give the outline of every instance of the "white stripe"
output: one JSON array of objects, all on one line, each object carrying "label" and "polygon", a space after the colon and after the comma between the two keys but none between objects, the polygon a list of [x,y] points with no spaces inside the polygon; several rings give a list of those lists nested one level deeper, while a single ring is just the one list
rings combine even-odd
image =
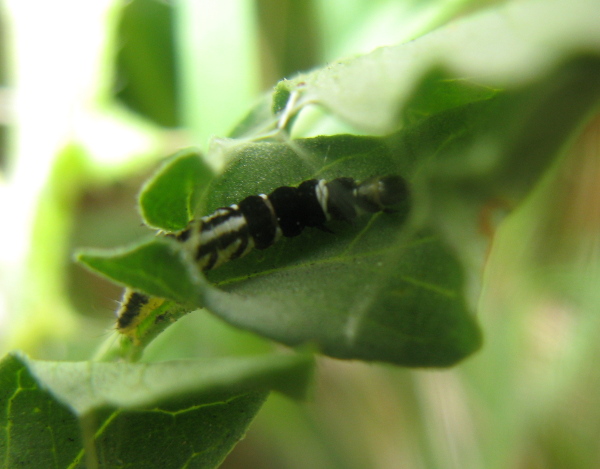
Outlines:
[{"label": "white stripe", "polygon": [[263,194],[259,194],[260,197],[264,200],[265,204],[268,208],[272,216],[272,219],[275,225],[276,229],[275,236],[273,242],[273,244],[277,242],[281,237],[282,236],[282,232],[278,222],[277,221],[277,217],[273,206],[269,200],[267,195]]},{"label": "white stripe", "polygon": [[321,178],[318,182],[315,188],[316,194],[317,199],[325,216],[327,221],[331,219],[327,208],[329,195],[328,192],[327,181]]},{"label": "white stripe", "polygon": [[232,232],[236,232],[243,228],[246,223],[245,218],[240,214],[234,215],[233,213],[229,218],[207,231],[202,231],[200,234],[199,242],[198,246],[206,244],[224,235]]}]

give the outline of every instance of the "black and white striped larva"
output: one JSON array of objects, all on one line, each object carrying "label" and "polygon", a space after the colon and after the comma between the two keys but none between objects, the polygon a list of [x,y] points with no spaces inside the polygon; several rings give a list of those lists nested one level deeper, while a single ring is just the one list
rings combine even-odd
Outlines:
[{"label": "black and white striped larva", "polygon": [[[373,213],[391,211],[391,207],[409,200],[409,190],[406,181],[400,176],[393,175],[371,178],[359,183],[352,178],[344,177],[331,180],[315,179],[304,181],[298,187],[282,186],[268,194],[252,195],[231,206],[217,209],[213,214],[191,221],[183,231],[164,235],[182,243],[184,248],[191,253],[202,271],[213,269],[229,261],[243,257],[253,249],[266,249],[278,241],[282,236],[291,237],[299,236],[306,227],[324,228],[329,220],[352,221],[362,213]],[[147,310],[160,306],[164,301],[126,288],[121,306],[117,312],[117,329],[124,333],[134,328]]]}]

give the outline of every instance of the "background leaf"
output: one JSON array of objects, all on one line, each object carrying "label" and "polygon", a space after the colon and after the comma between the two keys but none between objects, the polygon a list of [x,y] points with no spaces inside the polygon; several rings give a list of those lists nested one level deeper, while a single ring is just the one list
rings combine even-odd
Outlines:
[{"label": "background leaf", "polygon": [[174,127],[181,125],[181,119],[178,101],[178,69],[174,41],[174,28],[173,8],[169,3],[155,0],[132,0],[122,8],[117,33],[117,40],[120,47],[116,57],[115,94],[126,106],[161,126]]},{"label": "background leaf", "polygon": [[443,70],[446,78],[453,81],[466,78],[471,82],[494,88],[500,88],[524,86],[533,78],[542,76],[560,64],[567,55],[593,52],[598,55],[599,33],[595,19],[600,15],[600,5],[593,0],[583,0],[575,2],[558,1],[509,3],[501,8],[492,9],[468,16],[446,28],[440,28],[411,42],[377,49],[368,54],[331,64],[327,67],[280,82],[278,88],[301,91],[307,103],[318,103],[344,120],[367,132],[381,134],[397,129],[401,112],[406,112],[406,105],[421,82],[433,70]]}]

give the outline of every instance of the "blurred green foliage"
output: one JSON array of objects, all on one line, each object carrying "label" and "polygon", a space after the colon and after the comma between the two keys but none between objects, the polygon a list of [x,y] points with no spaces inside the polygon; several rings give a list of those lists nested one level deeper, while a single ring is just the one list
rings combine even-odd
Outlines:
[{"label": "blurred green foliage", "polygon": [[156,0],[134,0],[124,4],[120,14],[117,32],[117,41],[118,47],[115,63],[115,96],[130,108],[159,125],[167,127],[176,127],[182,125],[178,89],[178,74],[180,70],[178,66],[175,41],[173,8],[169,3]]},{"label": "blurred green foliage", "polygon": [[[221,467],[334,468],[594,468],[600,465],[596,442],[600,429],[597,357],[600,201],[597,196],[599,57],[596,1],[520,2],[481,13],[472,12],[493,2],[432,0],[215,2],[135,0],[116,4],[106,18],[113,37],[106,44],[113,74],[97,84],[139,115],[155,143],[135,169],[91,162],[92,145],[74,129],[72,140],[61,149],[38,206],[32,243],[18,302],[11,302],[3,346],[23,348],[41,361],[10,354],[0,364],[0,396],[4,426],[14,432],[0,444],[7,467],[45,461],[58,467],[80,467],[98,421],[107,433],[96,441],[105,461],[122,454],[133,467],[150,467],[129,449],[152,448],[156,454],[176,452],[159,466],[214,467],[242,435],[262,404],[266,388],[297,396],[305,392],[313,366],[305,354],[280,356],[269,341],[234,328],[204,311],[185,316],[143,347],[145,364],[86,361],[104,341],[99,357],[116,347],[105,336],[113,318],[106,303],[120,291],[71,265],[66,272],[67,252],[82,245],[112,247],[148,236],[135,209],[135,195],[158,159],[190,144],[205,149],[208,136],[233,134],[240,140],[213,140],[203,165],[183,165],[185,188],[166,194],[154,178],[142,196],[142,211],[151,225],[179,226],[200,199],[200,212],[315,175],[364,177],[388,164],[410,179],[414,194],[410,220],[396,231],[382,217],[359,229],[335,227],[340,241],[328,244],[327,233],[306,234],[210,274],[211,282],[244,297],[231,296],[205,283],[212,309],[228,321],[282,341],[292,328],[262,306],[291,299],[285,288],[307,287],[296,304],[325,334],[318,306],[333,300],[318,285],[353,273],[350,265],[320,281],[317,268],[306,280],[248,276],[249,270],[320,257],[348,244],[359,249],[386,246],[385,273],[365,271],[351,290],[393,284],[408,243],[424,229],[442,244],[464,278],[452,277],[466,310],[475,310],[486,340],[481,351],[450,371],[410,371],[382,365],[320,358],[311,402],[300,404],[276,394],[269,397],[248,434]],[[129,374],[114,372],[120,365],[148,371],[167,359],[166,373],[141,384],[157,406],[153,411],[115,401],[103,389],[134,395],[141,388],[124,383]],[[189,387],[181,399],[173,359],[192,359],[187,366],[226,355],[233,356],[221,375],[181,373]],[[66,386],[71,394],[92,381],[91,393],[103,396],[94,418],[81,418],[55,386]],[[252,107],[259,91],[286,77],[276,88],[277,111],[291,103],[285,129],[310,137],[327,130],[333,137],[292,139],[278,128],[269,95]],[[209,431],[215,454],[182,462],[199,429]],[[239,397],[207,396],[214,378]],[[412,42],[337,62],[338,57],[417,38]],[[441,256],[420,259],[424,274],[436,274]],[[386,146],[382,154],[357,151],[358,140]],[[116,115],[115,101],[103,99],[93,111]],[[393,320],[387,299],[376,312],[370,318]],[[176,287],[189,286],[183,273],[170,279]],[[119,126],[129,127],[134,118],[120,114]],[[329,146],[354,141],[347,153]],[[419,324],[405,309],[402,323]],[[342,131],[378,137],[339,136]],[[192,173],[202,179],[201,187],[193,187]],[[291,157],[286,164],[273,165],[273,159]],[[96,365],[106,366],[101,374],[89,371]],[[210,184],[211,165],[218,176]],[[163,386],[169,396],[156,398]],[[119,142],[115,133],[101,136]]]}]

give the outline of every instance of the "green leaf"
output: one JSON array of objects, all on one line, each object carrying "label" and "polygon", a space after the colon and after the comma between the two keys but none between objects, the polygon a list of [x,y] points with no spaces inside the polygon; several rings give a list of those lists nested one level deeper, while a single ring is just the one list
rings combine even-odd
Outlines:
[{"label": "green leaf", "polygon": [[450,108],[420,119],[387,138],[344,136],[325,137],[281,143],[240,144],[229,148],[230,165],[224,175],[214,182],[207,206],[212,208],[228,204],[253,193],[266,193],[284,183],[293,185],[316,174],[327,179],[347,174],[361,179],[375,174],[398,173],[414,181],[412,208],[415,225],[404,226],[404,217],[385,214],[351,228],[335,225],[335,235],[308,231],[300,238],[283,240],[266,252],[256,252],[207,274],[210,280],[233,296],[212,290],[205,294],[205,306],[231,323],[290,345],[313,341],[323,352],[336,357],[387,361],[408,366],[448,366],[478,349],[482,339],[471,314],[478,294],[478,281],[489,240],[481,231],[480,218],[487,204],[499,199],[519,203],[553,163],[562,146],[596,102],[597,65],[592,59],[571,62],[535,83],[512,92],[492,93],[467,105]]},{"label": "green leaf", "polygon": [[178,231],[184,228],[192,217],[202,191],[206,188],[213,176],[213,171],[204,161],[200,153],[192,149],[187,149],[179,152],[167,160],[156,173],[144,186],[140,194],[140,209],[145,222],[150,227],[167,231]]},{"label": "green leaf", "polygon": [[163,238],[157,238],[148,242],[144,242],[124,250],[85,250],[78,253],[77,260],[89,268],[122,285],[127,286],[150,295],[168,299],[184,304],[190,304],[197,305],[201,304],[200,279],[191,265],[185,259],[185,253],[181,252],[180,246],[174,241]]},{"label": "green leaf", "polygon": [[96,438],[96,458],[82,454],[82,458],[74,461],[74,467],[88,469],[96,459],[98,467],[127,467],[143,469],[177,469],[183,467],[218,468],[235,445],[244,438],[246,430],[268,396],[265,392],[253,392],[247,394],[225,398],[218,402],[198,405],[190,403],[162,406],[151,409],[124,411],[116,411],[110,414],[99,414],[106,424]]},{"label": "green leaf", "polygon": [[[323,352],[334,357],[384,361],[410,366],[449,366],[480,347],[481,336],[464,297],[464,273],[457,259],[436,234],[429,231],[413,233],[414,228],[406,224],[407,206],[392,214],[383,214],[357,221],[354,226],[330,224],[334,234],[308,229],[299,237],[281,240],[267,251],[250,253],[246,258],[228,263],[206,276],[228,294],[213,288],[204,293],[206,307],[231,323],[290,345],[312,342]],[[241,198],[245,194],[269,191],[283,184],[294,185],[317,174],[325,179],[345,175],[363,179],[374,175],[396,173],[411,179],[422,155],[411,155],[407,150],[424,142],[433,148],[442,143],[455,131],[456,124],[440,133],[440,126],[427,123],[386,138],[361,137],[346,135],[293,141],[289,144],[245,144],[239,146],[223,176],[216,180],[209,195],[209,208],[227,204],[226,198]]]},{"label": "green leaf", "polygon": [[37,383],[18,358],[9,355],[0,362],[0,414],[4,436],[0,440],[0,459],[5,467],[69,467],[70,462],[76,458],[82,446],[81,431],[78,423],[70,409],[49,397],[47,392],[39,387]]},{"label": "green leaf", "polygon": [[162,126],[169,127],[176,127],[180,125],[180,111],[178,102],[178,80],[173,27],[173,7],[165,2],[154,0],[132,0],[122,7],[117,33],[117,41],[120,47],[116,56],[115,71],[115,95],[129,108]]},{"label": "green leaf", "polygon": [[5,467],[96,467],[110,467],[123,466],[145,468],[178,468],[186,464],[196,467],[217,467],[236,442],[243,437],[246,429],[264,401],[268,389],[276,389],[294,397],[303,397],[312,374],[312,359],[307,355],[270,356],[235,359],[177,361],[147,364],[88,362],[51,362],[35,361],[21,355],[13,355],[4,358],[0,365],[0,384],[2,425],[7,431],[0,445],[0,455]]},{"label": "green leaf", "polygon": [[[433,232],[414,233],[405,226],[409,209],[408,203],[395,213],[363,218],[353,226],[340,223],[330,225],[335,234],[308,229],[300,237],[282,240],[267,251],[250,253],[246,258],[229,263],[208,274],[210,280],[228,293],[200,284],[206,306],[229,322],[290,345],[313,343],[323,352],[335,357],[385,361],[410,366],[446,366],[454,363],[478,348],[482,339],[464,299],[463,273],[458,261]],[[211,209],[231,203],[249,194],[269,191],[283,184],[294,185],[317,174],[326,178],[351,175],[360,179],[380,174],[402,174],[409,179],[417,166],[402,150],[420,138],[430,141],[445,141],[446,137],[430,139],[421,126],[418,131],[386,138],[360,137],[348,135],[301,140],[290,143],[246,143],[228,147],[230,163],[223,176],[215,180],[208,195],[207,206]],[[193,304],[195,293],[186,300]]]}]

